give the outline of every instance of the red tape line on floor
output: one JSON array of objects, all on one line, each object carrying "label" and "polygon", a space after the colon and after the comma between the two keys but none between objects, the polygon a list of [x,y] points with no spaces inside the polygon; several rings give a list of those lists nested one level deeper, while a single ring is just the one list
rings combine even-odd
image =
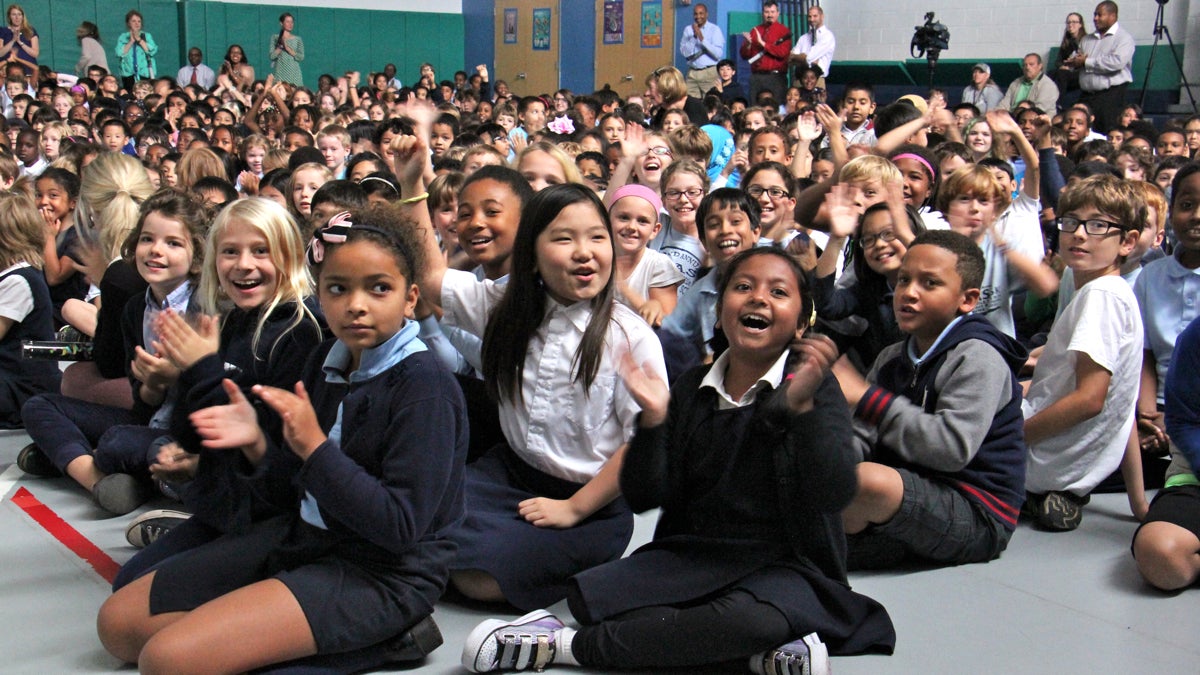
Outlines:
[{"label": "red tape line on floor", "polygon": [[50,509],[42,503],[25,488],[21,487],[16,491],[11,500],[15,504],[65,546],[79,557],[88,563],[107,582],[112,583],[120,567],[113,559]]}]

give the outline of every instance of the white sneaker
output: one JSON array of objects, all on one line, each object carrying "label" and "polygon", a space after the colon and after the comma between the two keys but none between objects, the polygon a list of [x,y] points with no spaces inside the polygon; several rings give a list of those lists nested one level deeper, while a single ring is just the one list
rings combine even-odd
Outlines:
[{"label": "white sneaker", "polygon": [[499,670],[521,670],[532,669],[539,672],[555,660],[561,630],[565,627],[564,623],[545,609],[532,612],[510,622],[498,619],[488,619],[477,625],[467,637],[462,654],[462,665],[471,672],[478,673]]},{"label": "white sneaker", "polygon": [[827,646],[819,639],[816,633],[810,633],[804,637],[769,651],[754,655],[750,658],[749,667],[752,673],[759,675],[829,675],[831,671]]}]

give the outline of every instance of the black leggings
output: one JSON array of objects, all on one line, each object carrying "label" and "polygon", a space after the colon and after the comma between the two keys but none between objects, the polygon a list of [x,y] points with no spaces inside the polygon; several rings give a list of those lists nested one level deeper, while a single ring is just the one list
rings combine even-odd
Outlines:
[{"label": "black leggings", "polygon": [[746,591],[736,590],[704,603],[683,608],[656,606],[633,610],[597,624],[581,627],[572,642],[572,652],[581,664],[589,667],[628,669],[654,667],[677,667],[722,664],[744,672],[748,656],[785,644],[794,637],[786,617],[772,605],[759,601]]}]

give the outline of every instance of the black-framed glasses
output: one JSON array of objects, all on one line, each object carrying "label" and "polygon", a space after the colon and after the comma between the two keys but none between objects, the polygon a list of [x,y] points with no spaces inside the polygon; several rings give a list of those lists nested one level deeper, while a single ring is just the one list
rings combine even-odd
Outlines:
[{"label": "black-framed glasses", "polygon": [[777,199],[790,197],[790,193],[785,189],[775,186],[767,188],[755,185],[745,188],[746,193],[753,199],[760,199],[764,193],[768,194],[772,199]]},{"label": "black-framed glasses", "polygon": [[1093,236],[1103,236],[1108,234],[1112,230],[1124,231],[1127,229],[1119,223],[1098,219],[1090,219],[1084,220],[1067,216],[1057,218],[1057,228],[1060,232],[1071,233],[1075,233],[1082,224],[1086,233]]},{"label": "black-framed glasses", "polygon": [[858,240],[859,245],[863,250],[867,250],[871,248],[878,242],[890,243],[896,240],[897,236],[893,230],[886,230],[874,235],[867,235]]},{"label": "black-framed glasses", "polygon": [[664,191],[663,196],[666,200],[677,200],[686,195],[690,199],[694,200],[700,198],[704,195],[704,191],[700,188],[690,188],[686,190],[670,190]]}]

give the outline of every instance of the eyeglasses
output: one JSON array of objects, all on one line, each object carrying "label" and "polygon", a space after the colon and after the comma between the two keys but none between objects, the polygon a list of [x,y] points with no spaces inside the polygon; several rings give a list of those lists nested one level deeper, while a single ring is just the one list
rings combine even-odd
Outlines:
[{"label": "eyeglasses", "polygon": [[493,143],[504,142],[508,142],[509,138],[504,135],[496,135],[491,138]]},{"label": "eyeglasses", "polygon": [[1086,233],[1093,236],[1101,236],[1106,235],[1113,229],[1124,232],[1127,228],[1118,223],[1097,219],[1082,220],[1074,217],[1064,216],[1057,219],[1057,229],[1062,232],[1069,233],[1075,233],[1082,224]]},{"label": "eyeglasses", "polygon": [[694,200],[703,197],[704,191],[699,188],[691,188],[686,190],[668,190],[663,192],[663,197],[668,200],[677,200],[685,195],[690,199]]},{"label": "eyeglasses", "polygon": [[643,155],[648,154],[652,154],[660,156],[667,156],[672,155],[672,151],[668,147],[662,146],[655,146],[653,147],[649,147]]},{"label": "eyeglasses", "polygon": [[862,237],[859,241],[859,246],[864,250],[868,250],[874,246],[878,242],[889,243],[894,241],[898,238],[894,231],[890,230],[885,230],[876,235],[869,235]]},{"label": "eyeglasses", "polygon": [[768,194],[772,199],[777,199],[790,197],[790,193],[786,190],[782,188],[774,186],[767,188],[758,185],[745,188],[747,194],[754,199],[760,199],[764,193]]}]

